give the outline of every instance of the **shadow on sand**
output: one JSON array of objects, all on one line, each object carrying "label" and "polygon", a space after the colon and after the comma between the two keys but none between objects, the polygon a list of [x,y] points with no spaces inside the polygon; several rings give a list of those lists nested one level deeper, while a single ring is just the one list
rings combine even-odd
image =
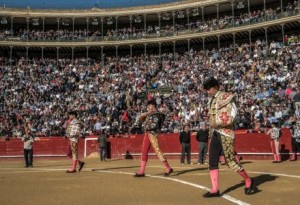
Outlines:
[{"label": "shadow on sand", "polygon": [[[255,177],[253,177],[255,185],[256,188],[255,188],[253,193],[251,194],[253,194],[263,191],[258,189],[258,186],[264,183],[275,180],[275,179],[279,177],[275,176],[273,176],[269,174],[263,174]],[[241,183],[235,185],[228,188],[223,192],[221,193],[224,194],[228,193],[230,192],[241,187],[244,187],[245,182],[241,182]]]}]

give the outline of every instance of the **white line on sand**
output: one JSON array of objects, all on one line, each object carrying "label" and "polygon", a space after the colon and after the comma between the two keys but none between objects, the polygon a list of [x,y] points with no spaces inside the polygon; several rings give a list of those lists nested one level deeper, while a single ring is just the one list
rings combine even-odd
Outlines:
[{"label": "white line on sand", "polygon": [[[13,173],[17,173],[24,172],[22,173],[39,172],[43,172],[60,171],[64,171],[67,169],[57,168],[56,169],[50,168],[29,168],[31,169],[25,168],[14,168],[14,170],[10,170],[13,168],[0,168],[0,170],[5,170],[5,172]],[[201,189],[207,191],[209,191],[209,188],[196,184],[189,182],[173,178],[167,177],[157,176],[147,175],[145,176],[155,178],[172,181],[183,184],[195,187],[196,188]],[[135,173],[125,172],[121,172],[105,170],[96,170],[91,168],[89,169],[84,169],[83,172],[89,172],[94,170],[94,171],[103,173],[120,174],[132,175]],[[239,205],[251,205],[247,203],[234,198],[228,195],[224,194],[223,193],[222,197],[227,200]],[[3,171],[0,173],[4,173]]]},{"label": "white line on sand", "polygon": [[[158,176],[146,175],[148,177],[156,178],[160,179],[173,181],[179,183],[191,186],[208,191],[210,190],[209,188],[196,184],[181,180],[173,178],[167,177]],[[251,205],[247,203],[234,198],[228,195],[224,194],[221,196],[229,201],[233,202],[234,204],[243,205]],[[98,172],[107,173],[118,174],[122,174],[133,175],[133,173],[125,172],[120,172],[104,170],[95,170]]]},{"label": "white line on sand", "polygon": [[298,175],[283,174],[276,173],[264,172],[249,171],[248,170],[249,173],[262,174],[268,174],[276,176],[282,176],[287,177],[296,178],[300,179],[300,176]]},{"label": "white line on sand", "polygon": [[[63,168],[55,168],[57,169],[51,168],[29,168],[31,169],[25,168],[14,168],[14,170],[11,169],[13,168],[0,168],[0,170],[6,170],[10,173],[31,172],[40,172],[59,171],[63,171],[67,169]],[[207,191],[210,189],[206,187],[196,184],[181,180],[173,178],[160,176],[146,175],[148,177],[156,178],[160,179],[173,181],[179,183],[191,186],[200,189]],[[264,172],[248,171],[249,173],[262,174],[269,174],[275,176],[281,176],[285,177],[298,178],[299,180],[300,176],[298,175],[293,175],[276,173]],[[248,203],[241,201],[223,193],[222,197],[227,200],[239,205],[248,205]],[[133,173],[127,172],[121,172],[105,170],[96,170],[96,172],[108,173],[115,174],[120,174],[133,175]],[[96,169],[89,168],[91,169],[87,169],[83,170],[85,172],[89,172]],[[226,169],[222,169],[223,171],[227,171]],[[150,166],[153,167],[160,167],[158,166]],[[1,172],[4,173],[3,171]]]}]

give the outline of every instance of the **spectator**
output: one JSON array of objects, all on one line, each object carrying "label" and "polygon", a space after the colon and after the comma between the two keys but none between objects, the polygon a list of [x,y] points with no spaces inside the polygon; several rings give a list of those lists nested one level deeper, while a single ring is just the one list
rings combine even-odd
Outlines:
[{"label": "spectator", "polygon": [[179,139],[181,147],[181,164],[184,164],[185,162],[185,155],[187,159],[187,164],[191,164],[191,138],[190,140],[191,135],[190,130],[190,126],[187,124],[186,123],[183,127],[183,131],[179,133]]},{"label": "spectator", "polygon": [[[251,51],[248,44],[235,45],[239,48],[234,53],[231,46],[218,50],[214,49],[202,51],[192,49],[188,52],[177,55],[176,60],[168,52],[160,55],[135,56],[131,59],[124,57],[119,59],[113,58],[107,58],[107,62],[103,65],[93,59],[59,59],[59,61],[50,58],[25,60],[24,58],[14,59],[11,69],[7,58],[0,58],[0,107],[2,113],[1,118],[1,136],[17,136],[20,131],[20,121],[17,116],[26,114],[30,116],[33,129],[40,136],[64,136],[63,126],[67,120],[66,116],[69,111],[75,109],[78,113],[78,119],[84,123],[84,136],[95,131],[96,118],[101,116],[101,126],[109,126],[110,132],[113,136],[123,136],[128,130],[132,123],[130,119],[145,111],[145,106],[143,102],[147,89],[145,76],[150,73],[150,82],[158,84],[155,92],[149,92],[158,105],[158,110],[162,110],[167,115],[162,128],[162,132],[178,132],[181,124],[190,121],[192,129],[199,126],[201,122],[207,120],[207,111],[206,106],[208,98],[201,88],[201,84],[206,76],[212,75],[216,76],[223,81],[222,90],[236,92],[239,106],[239,112],[237,117],[239,123],[235,123],[235,128],[253,129],[255,123],[263,123],[266,117],[275,117],[275,107],[282,107],[288,109],[282,112],[281,123],[292,116],[300,116],[298,111],[292,104],[292,99],[284,98],[288,86],[292,88],[300,82],[297,77],[300,70],[300,61],[295,57],[290,64],[291,53],[299,55],[299,44],[296,43],[292,46],[281,46],[281,42],[273,41],[272,46],[277,48],[275,55],[278,60],[274,61],[271,53],[264,41],[257,39]],[[268,121],[276,122],[273,118]],[[1,97],[5,95],[5,102]],[[229,55],[231,60],[228,62]]]},{"label": "spectator", "polygon": [[107,153],[107,140],[108,136],[107,134],[107,130],[104,130],[104,128],[98,137],[99,150],[100,154],[100,160],[102,161],[106,161]]},{"label": "spectator", "polygon": [[97,135],[101,134],[102,126],[102,124],[99,118],[98,118],[94,126],[94,131],[96,135]]},{"label": "spectator", "polygon": [[207,153],[208,135],[208,130],[205,124],[201,124],[200,128],[201,129],[197,132],[196,137],[198,144],[198,164],[207,164],[207,162],[205,162],[206,155]]},{"label": "spectator", "polygon": [[282,122],[283,116],[283,115],[280,107],[277,107],[275,113],[275,117],[277,122],[280,127]]},{"label": "spectator", "polygon": [[292,127],[291,128],[292,139],[291,140],[292,154],[290,158],[290,161],[294,161],[297,160],[297,151],[299,154],[300,150],[300,121],[296,122],[294,122]]}]

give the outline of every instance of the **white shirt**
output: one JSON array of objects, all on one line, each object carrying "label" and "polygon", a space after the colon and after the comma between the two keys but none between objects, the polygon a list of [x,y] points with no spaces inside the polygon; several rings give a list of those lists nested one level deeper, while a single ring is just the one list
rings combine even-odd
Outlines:
[{"label": "white shirt", "polygon": [[99,122],[96,122],[94,126],[94,130],[101,130],[102,126],[103,125]]},{"label": "white shirt", "polygon": [[270,135],[271,139],[275,140],[279,140],[280,134],[280,130],[278,128],[274,127],[272,128],[269,130],[267,130],[269,131],[265,134]]},{"label": "white shirt", "polygon": [[282,112],[281,111],[277,111],[275,112],[275,116],[278,120],[278,118],[282,118]]},{"label": "white shirt", "polygon": [[232,103],[232,106],[231,115],[234,119],[235,118],[237,114],[237,108],[235,104],[236,103]]}]

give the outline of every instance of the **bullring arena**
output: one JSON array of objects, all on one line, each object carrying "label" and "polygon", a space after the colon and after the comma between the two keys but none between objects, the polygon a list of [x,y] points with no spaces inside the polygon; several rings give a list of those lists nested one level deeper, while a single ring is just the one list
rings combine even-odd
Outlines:
[{"label": "bullring arena", "polygon": [[[180,149],[178,141],[178,135],[160,135],[160,144],[167,156],[174,171],[170,176],[165,178],[163,166],[151,150],[145,178],[134,178],[133,176],[139,168],[140,147],[142,139],[142,135],[134,135],[127,138],[111,138],[109,144],[111,158],[102,163],[99,158],[98,146],[94,136],[80,141],[80,157],[84,158],[86,165],[82,171],[71,175],[64,173],[71,164],[65,155],[67,140],[62,138],[41,139],[35,142],[34,168],[23,168],[22,143],[17,139],[5,142],[1,140],[1,163],[0,167],[1,179],[1,204],[77,204],[181,204],[273,204],[297,204],[300,175],[299,171],[300,165],[298,161],[289,161],[289,155],[285,152],[290,149],[289,133],[286,129],[282,138],[282,147],[281,152],[283,161],[279,163],[272,163],[271,152],[268,137],[262,134],[252,134],[252,140],[247,134],[239,133],[236,140],[238,153],[243,157],[241,164],[255,180],[257,189],[253,195],[244,195],[244,184],[238,176],[225,165],[220,165],[220,189],[223,197],[215,199],[202,199],[202,194],[209,190],[210,186],[208,164],[198,164],[196,155],[197,149],[196,141],[192,137],[192,164],[181,165],[178,158]],[[260,140],[260,146],[256,148],[248,145]],[[251,154],[249,150],[255,150]]]},{"label": "bullring arena", "polygon": [[246,196],[243,191],[244,186],[239,177],[225,166],[221,166],[220,176],[222,197],[215,199],[203,199],[202,194],[206,192],[210,186],[209,172],[206,166],[193,165],[183,166],[176,160],[171,160],[170,162],[175,171],[170,177],[163,177],[163,165],[157,160],[150,160],[147,170],[147,177],[140,179],[133,178],[133,175],[139,167],[139,160],[112,160],[100,163],[98,159],[88,159],[86,168],[79,173],[72,175],[65,174],[69,161],[65,160],[41,160],[39,159],[35,161],[35,167],[29,170],[24,168],[21,160],[13,161],[1,161],[0,169],[1,177],[1,204],[22,204],[26,205],[49,204],[123,204],[127,205],[138,204],[161,204],[165,205],[200,204],[283,204],[298,204],[299,174],[300,162],[290,162],[286,161],[279,164],[273,164],[269,161],[253,160],[245,160],[242,164],[247,168],[249,173],[253,176],[257,183],[260,192],[250,196]]},{"label": "bullring arena", "polygon": [[[298,205],[300,185],[300,13],[300,0],[118,0],[104,1],[92,0],[36,1],[0,0],[0,205],[158,205],[228,204],[253,205]],[[236,96],[237,112],[233,125],[235,132],[235,150],[241,158],[240,163],[255,182],[254,192],[248,196],[244,192],[245,183],[236,173],[220,162],[220,187],[221,197],[205,198],[201,195],[211,190],[210,171],[207,164],[198,164],[198,144],[195,133],[204,125],[209,125],[208,96],[202,85],[207,77],[213,76],[219,81],[221,90],[232,93]],[[147,101],[154,101],[159,111],[166,115],[157,141],[174,171],[168,176],[164,176],[165,168],[151,147],[145,177],[133,177],[140,167],[143,137],[143,129],[133,126],[140,115],[147,110]],[[86,163],[83,169],[74,173],[65,173],[72,165],[67,155],[69,143],[67,138],[68,116],[74,110],[83,124],[78,145],[78,158]],[[192,164],[180,163],[181,147],[178,134],[183,130],[183,125],[189,125],[192,131],[191,138]],[[275,156],[270,144],[270,135],[266,134],[273,125],[280,129],[279,163],[272,163]],[[22,140],[29,132],[34,136],[33,151],[33,166],[24,164],[24,144]],[[98,136],[107,133],[107,160],[100,162]],[[26,120],[30,122],[30,127],[25,128]]]}]

